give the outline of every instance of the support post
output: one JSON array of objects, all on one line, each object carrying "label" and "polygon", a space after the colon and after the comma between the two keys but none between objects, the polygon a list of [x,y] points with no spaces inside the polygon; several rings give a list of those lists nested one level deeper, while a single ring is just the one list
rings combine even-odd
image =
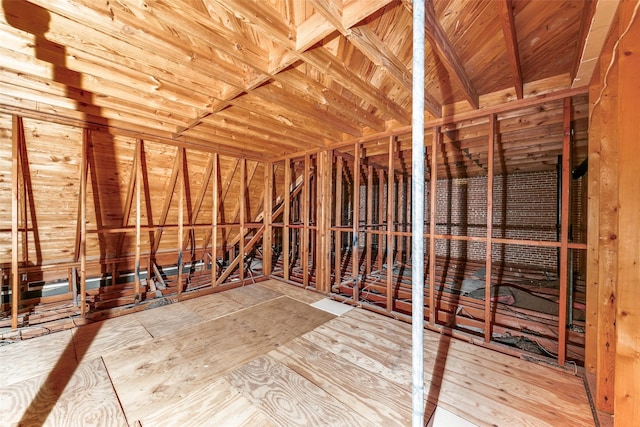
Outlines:
[{"label": "support post", "polygon": [[212,219],[211,242],[211,283],[212,287],[216,287],[217,277],[217,238],[219,210],[219,174],[220,172],[219,157],[218,153],[213,153],[212,178]]},{"label": "support post", "polygon": [[282,252],[283,256],[283,277],[285,281],[288,281],[290,272],[289,268],[290,258],[290,232],[291,190],[291,162],[289,158],[285,159],[284,184],[284,202],[283,225],[283,234],[282,238],[283,244]]},{"label": "support post", "polygon": [[83,129],[82,148],[82,157],[80,191],[81,212],[80,219],[81,223],[80,232],[80,290],[81,315],[84,316],[86,313],[86,235],[86,207],[87,185],[87,176],[88,166],[87,155],[90,138],[90,131],[87,129]]},{"label": "support post", "polygon": [[246,190],[247,184],[246,163],[246,159],[241,159],[240,164],[240,189],[239,212],[239,220],[240,226],[238,243],[239,241],[239,271],[240,281],[243,281],[245,277],[245,231],[246,209]]},{"label": "support post", "polygon": [[412,404],[413,410],[412,423],[413,427],[424,427],[424,274],[424,161],[424,67],[425,7],[424,0],[415,0],[413,4],[413,71],[412,122],[412,188],[414,196],[414,208],[412,212],[412,367]]},{"label": "support post", "polygon": [[494,169],[494,150],[496,125],[495,120],[495,114],[489,115],[489,130],[488,151],[487,189],[486,248],[485,281],[485,308],[484,331],[484,339],[485,343],[489,343],[492,335],[492,326],[491,322],[492,318],[491,307],[491,287],[492,265],[492,237],[493,215],[493,191]]},{"label": "support post", "polygon": [[316,290],[322,292],[328,292],[331,288],[331,259],[330,255],[331,247],[331,188],[332,166],[331,152],[328,150],[318,152],[317,163],[317,171],[316,175],[318,179],[317,204],[317,234],[316,245],[317,263]]},{"label": "support post", "polygon": [[141,147],[142,147],[140,139],[136,139],[135,156],[135,170],[132,172],[135,173],[136,210],[135,231],[135,263],[134,286],[134,299],[135,303],[140,303],[140,269],[141,237],[141,188],[142,176],[141,169]]},{"label": "support post", "polygon": [[352,204],[353,202],[352,237],[352,264],[353,286],[353,299],[356,304],[359,300],[359,243],[358,239],[359,235],[360,193],[360,160],[361,148],[360,143],[356,143],[354,153],[353,187]]},{"label": "support post", "polygon": [[177,295],[178,300],[180,301],[182,297],[183,262],[183,248],[184,208],[184,198],[185,180],[184,171],[185,149],[181,147],[178,149],[179,153],[178,159],[179,163],[179,181],[178,188],[179,188],[178,195],[179,198],[178,203],[178,256],[177,265],[178,271],[177,280],[178,284]]},{"label": "support post", "polygon": [[387,225],[386,230],[386,240],[387,244],[386,253],[387,272],[386,283],[387,287],[386,292],[387,299],[386,304],[387,313],[393,311],[393,264],[394,238],[392,234],[393,230],[393,207],[394,199],[393,195],[394,173],[394,165],[393,152],[395,137],[390,135],[388,146],[388,165],[387,188],[387,210],[386,221]]},{"label": "support post", "polygon": [[18,235],[19,231],[18,229],[19,181],[19,146],[23,141],[22,118],[13,114],[12,119],[12,201],[11,209],[12,217],[12,227],[11,286],[12,291],[11,306],[11,326],[14,331],[18,326],[18,311],[20,288],[19,262],[18,257],[19,252],[18,250],[19,242]]},{"label": "support post", "polygon": [[374,174],[373,170],[373,166],[369,165],[367,167],[367,194],[366,219],[367,227],[365,228],[366,244],[366,264],[365,273],[367,276],[371,273],[372,267],[372,246],[373,234],[369,233],[371,229],[373,221],[373,178]]},{"label": "support post", "polygon": [[569,164],[570,160],[571,120],[571,98],[564,98],[563,138],[562,173],[561,203],[562,205],[561,216],[561,236],[559,276],[560,289],[559,302],[558,329],[558,365],[564,366],[566,355],[566,338],[567,306],[568,280],[568,245],[569,223],[569,207],[570,175]]},{"label": "support post", "polygon": [[302,205],[302,213],[301,218],[303,227],[302,230],[301,242],[302,250],[301,250],[303,277],[303,285],[305,288],[309,286],[309,209],[310,205],[309,200],[311,192],[310,191],[310,155],[306,154],[304,158],[304,163]]},{"label": "support post", "polygon": [[377,258],[376,262],[378,270],[382,271],[383,265],[384,249],[384,245],[383,243],[384,237],[382,233],[382,227],[384,212],[384,205],[383,201],[385,200],[384,195],[384,170],[380,169],[378,172],[378,212],[377,221],[378,225],[377,229],[378,231],[377,236]]},{"label": "support post", "polygon": [[342,224],[342,216],[343,202],[342,198],[343,174],[343,159],[339,155],[336,159],[336,183],[335,192],[336,196],[335,209],[335,225],[336,229],[335,234],[335,246],[334,265],[335,271],[334,280],[335,286],[339,288],[341,281],[342,242],[342,231],[339,229]]},{"label": "support post", "polygon": [[264,171],[264,209],[263,222],[265,230],[263,237],[263,245],[262,249],[263,255],[263,274],[266,276],[271,274],[272,270],[272,249],[273,227],[272,228],[273,216],[273,164],[270,162],[266,162],[264,166],[265,170]]},{"label": "support post", "polygon": [[433,136],[431,150],[431,157],[430,196],[430,223],[429,258],[429,324],[434,327],[437,316],[437,308],[435,305],[435,298],[436,252],[435,244],[436,222],[436,202],[437,180],[437,154],[440,146],[441,138],[440,127],[435,127],[433,131]]}]

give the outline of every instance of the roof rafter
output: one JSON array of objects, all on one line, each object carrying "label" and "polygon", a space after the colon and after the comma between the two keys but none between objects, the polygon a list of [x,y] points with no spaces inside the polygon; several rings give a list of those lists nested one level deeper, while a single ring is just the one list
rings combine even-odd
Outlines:
[{"label": "roof rafter", "polygon": [[517,97],[517,99],[523,99],[523,80],[520,61],[516,30],[514,21],[512,0],[500,0],[498,7],[501,20],[507,53],[512,72],[513,82]]},{"label": "roof rafter", "polygon": [[[435,14],[435,10],[431,1],[425,2],[425,35],[431,45],[449,72],[452,79],[455,80],[462,89],[466,99],[473,108],[479,109],[479,96],[477,91],[467,74],[454,48],[449,41]],[[407,2],[402,3],[407,6]]]},{"label": "roof rafter", "polygon": [[[317,0],[311,0],[316,10],[320,13],[343,35],[374,64],[382,69],[406,90],[412,93],[412,73],[407,68],[397,57],[380,39],[375,32],[365,25],[363,25],[351,28],[344,25],[344,20],[341,14],[343,10],[333,7],[328,7],[332,4]],[[425,92],[425,108],[432,114],[437,117],[442,117],[442,109],[440,103],[427,92]],[[376,11],[385,4],[383,4],[373,9],[372,13]],[[362,4],[361,0],[358,4]]]}]

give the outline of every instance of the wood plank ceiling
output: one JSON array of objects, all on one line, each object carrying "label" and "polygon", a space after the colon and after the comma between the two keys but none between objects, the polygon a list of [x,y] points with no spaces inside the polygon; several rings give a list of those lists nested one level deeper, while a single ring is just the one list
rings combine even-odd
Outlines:
[{"label": "wood plank ceiling", "polygon": [[[3,0],[0,18],[0,111],[16,113],[37,112],[52,121],[84,121],[154,139],[255,160],[270,160],[377,135],[387,136],[410,125],[412,86],[412,6],[410,0],[145,0]],[[591,27],[596,3],[588,1],[434,0],[426,6],[426,121],[576,86],[572,79],[585,75],[582,51]]]}]

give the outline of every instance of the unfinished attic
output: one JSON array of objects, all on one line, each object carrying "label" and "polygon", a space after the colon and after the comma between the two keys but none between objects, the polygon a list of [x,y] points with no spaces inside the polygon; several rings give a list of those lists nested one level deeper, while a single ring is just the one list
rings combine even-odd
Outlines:
[{"label": "unfinished attic", "polygon": [[288,426],[292,425],[397,426],[636,426],[640,424],[640,185],[637,156],[640,116],[640,0],[307,0],[2,0],[0,23],[0,426]]}]

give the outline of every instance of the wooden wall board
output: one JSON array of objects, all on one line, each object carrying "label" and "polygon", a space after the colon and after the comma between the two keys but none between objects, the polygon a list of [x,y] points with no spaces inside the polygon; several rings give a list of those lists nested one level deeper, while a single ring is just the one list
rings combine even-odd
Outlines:
[{"label": "wooden wall board", "polygon": [[311,304],[325,298],[323,294],[316,292],[305,290],[297,286],[285,284],[281,281],[273,279],[258,283],[258,286],[273,290],[303,303]]},{"label": "wooden wall board", "polygon": [[[73,348],[72,333],[69,329],[40,337],[36,340],[27,340],[0,347],[0,384],[0,388],[41,375],[49,373],[57,365],[61,367],[75,367],[77,362]],[[71,351],[66,349],[70,346]]]},{"label": "wooden wall board", "polygon": [[79,360],[93,359],[99,357],[108,352],[123,347],[123,337],[126,337],[127,344],[132,344],[147,341],[152,336],[138,320],[133,316],[120,316],[80,327],[73,330],[73,340],[75,347],[76,354]]},{"label": "wooden wall board", "polygon": [[148,309],[134,313],[133,316],[148,332],[154,338],[176,333],[185,328],[194,327],[205,319],[181,302],[161,306]]},{"label": "wooden wall board", "polygon": [[301,337],[291,341],[268,354],[273,357],[303,377],[317,385],[342,402],[350,409],[364,418],[373,425],[409,425],[411,417],[411,406],[406,387],[401,387],[369,371],[363,366],[359,366]]},{"label": "wooden wall board", "polygon": [[51,381],[46,373],[24,381],[0,388],[0,425],[6,426],[13,425],[63,426],[102,426],[106,423],[111,426],[129,426],[111,384],[107,371],[101,359],[97,358],[80,364],[77,368],[69,367],[74,371],[67,384],[59,384],[55,379]]},{"label": "wooden wall board", "polygon": [[296,426],[316,425],[321,426],[341,425],[350,426],[364,425],[368,424],[366,420],[352,411],[338,399],[272,357],[267,355],[259,357],[231,372],[226,377],[233,386],[237,389],[254,405],[266,413],[277,425]]}]

